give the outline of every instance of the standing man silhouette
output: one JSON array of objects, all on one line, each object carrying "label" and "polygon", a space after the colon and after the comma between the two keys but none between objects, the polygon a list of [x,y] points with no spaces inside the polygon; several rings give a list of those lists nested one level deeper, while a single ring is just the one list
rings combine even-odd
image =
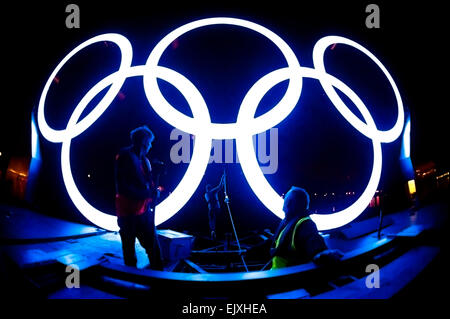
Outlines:
[{"label": "standing man silhouette", "polygon": [[221,208],[218,196],[218,192],[223,188],[224,184],[224,180],[225,174],[223,174],[219,183],[216,187],[212,188],[211,184],[207,184],[205,189],[206,191],[204,195],[206,201],[208,205],[208,214],[210,231],[211,239],[214,240],[216,239],[216,217],[219,212]]},{"label": "standing man silhouette", "polygon": [[141,126],[131,131],[130,136],[132,145],[121,149],[118,155],[116,155],[115,168],[115,177],[116,195],[115,199],[116,211],[122,244],[123,254],[125,265],[129,266],[136,267],[137,261],[135,250],[135,240],[137,238],[146,251],[150,262],[150,269],[163,270],[162,258],[154,221],[154,208],[159,195],[159,191],[152,178],[152,169],[149,161],[146,156],[152,146],[154,135],[147,126]]}]

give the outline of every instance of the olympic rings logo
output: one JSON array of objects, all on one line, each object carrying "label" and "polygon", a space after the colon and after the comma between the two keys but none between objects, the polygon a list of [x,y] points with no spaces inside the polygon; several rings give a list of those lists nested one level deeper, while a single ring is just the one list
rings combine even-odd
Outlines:
[{"label": "olympic rings logo", "polygon": [[[353,204],[339,212],[326,215],[316,214],[310,215],[320,231],[340,227],[350,222],[360,215],[367,206],[375,193],[380,179],[382,166],[382,154],[381,143],[389,143],[395,141],[401,134],[404,123],[404,113],[402,100],[395,82],[383,64],[369,51],[354,41],[338,36],[328,36],[321,39],[315,44],[313,51],[313,60],[314,68],[302,67],[293,51],[283,39],[273,32],[258,24],[241,19],[221,17],[198,20],[184,25],[171,32],[160,41],[151,52],[145,65],[131,66],[132,58],[132,48],[130,42],[120,34],[105,34],[94,37],[77,46],[59,63],[47,80],[39,101],[38,110],[38,123],[40,131],[47,140],[54,143],[62,143],[61,156],[62,175],[68,194],[79,211],[89,220],[101,228],[118,231],[116,217],[102,212],[91,205],[82,195],[75,184],[71,169],[70,154],[71,140],[81,134],[101,116],[115,98],[126,79],[130,77],[142,76],[146,96],[151,106],[159,116],[169,124],[185,132],[195,135],[196,140],[190,164],[185,174],[173,192],[156,207],[155,223],[158,225],[172,217],[186,204],[200,184],[208,163],[213,139],[235,139],[242,170],[251,188],[264,205],[279,218],[284,218],[282,197],[275,192],[262,173],[253,148],[252,135],[264,132],[280,123],[289,115],[296,105],[301,95],[303,78],[311,78],[319,81],[325,92],[341,115],[356,129],[371,140],[373,145],[373,163],[371,176],[365,190]],[[171,69],[158,65],[160,58],[168,46],[180,36],[193,30],[212,25],[230,25],[249,29],[266,37],[280,50],[286,60],[288,66],[273,71],[259,79],[250,89],[242,101],[236,123],[212,123],[207,105],[198,89],[183,75]],[[60,70],[76,53],[92,44],[105,41],[114,42],[121,50],[121,61],[119,69],[94,85],[79,102],[72,114],[65,129],[61,130],[52,129],[47,123],[45,117],[45,102],[52,81]],[[359,50],[376,63],[385,75],[393,90],[396,100],[398,117],[393,127],[385,131],[378,130],[372,117],[364,103],[353,90],[340,80],[326,72],[323,58],[325,50],[332,44],[344,44]],[[161,79],[170,83],[177,88],[187,101],[192,111],[193,117],[186,116],[177,110],[163,97],[156,80]],[[259,102],[272,87],[285,80],[289,80],[289,84],[284,96],[275,107],[255,119],[255,113]],[[107,93],[86,117],[78,121],[85,108],[95,96],[108,87]],[[336,89],[346,95],[358,109],[364,118],[364,122],[351,112],[336,92]]]}]

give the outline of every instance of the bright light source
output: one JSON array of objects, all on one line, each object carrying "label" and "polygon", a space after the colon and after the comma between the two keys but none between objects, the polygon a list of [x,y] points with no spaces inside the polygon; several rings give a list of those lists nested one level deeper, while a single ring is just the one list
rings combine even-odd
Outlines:
[{"label": "bright light source", "polygon": [[[314,66],[318,73],[322,75],[319,78],[320,83],[333,104],[349,123],[362,134],[373,140],[386,143],[392,142],[398,138],[403,128],[404,122],[404,114],[403,103],[398,89],[392,77],[383,64],[368,50],[359,44],[351,40],[337,36],[328,36],[319,40],[316,44],[313,51],[313,60]],[[335,88],[339,88],[329,80],[324,64],[324,53],[328,46],[336,43],[341,43],[352,47],[363,53],[371,59],[382,71],[388,80],[393,90],[396,99],[397,109],[397,118],[396,122],[392,128],[386,131],[382,131],[378,130],[375,124],[373,126],[363,122],[348,108],[336,92]],[[367,115],[370,115],[364,104],[354,92],[348,88],[347,92],[342,92],[350,98],[354,102],[350,95],[354,96]],[[362,111],[358,106],[358,111]]]},{"label": "bright light source", "polygon": [[406,122],[403,134],[402,147],[402,151],[401,149],[402,155],[401,153],[401,158],[409,158],[410,156],[410,138],[411,124],[409,116]]},{"label": "bright light source", "polygon": [[34,115],[32,116],[31,127],[31,152],[32,158],[37,158],[38,154],[38,134],[37,127],[36,127]]},{"label": "bright light source", "polygon": [[[368,205],[376,190],[380,179],[382,164],[381,143],[395,141],[401,133],[404,122],[403,105],[397,88],[390,74],[376,57],[361,45],[345,38],[333,36],[321,38],[316,44],[313,51],[314,68],[301,67],[292,49],[277,35],[263,26],[245,20],[232,18],[209,18],[195,21],[184,25],[171,32],[160,41],[151,52],[145,65],[131,67],[132,55],[132,46],[126,38],[118,34],[108,34],[100,35],[82,43],[70,52],[58,65],[48,79],[40,98],[38,112],[38,123],[40,131],[47,140],[62,143],[61,156],[61,165],[63,178],[68,194],[79,211],[89,220],[98,226],[110,230],[118,230],[116,217],[102,212],[90,205],[78,190],[72,175],[70,161],[70,145],[72,139],[82,133],[99,118],[112,102],[119,92],[125,80],[129,77],[142,76],[145,93],[150,105],[159,116],[169,124],[196,137],[191,161],[185,174],[173,192],[156,207],[155,223],[157,225],[169,219],[181,209],[191,197],[200,183],[208,164],[213,139],[235,139],[241,166],[247,181],[256,195],[267,208],[280,218],[284,218],[283,205],[283,198],[276,193],[263,174],[258,163],[254,149],[252,135],[264,132],[278,124],[288,116],[297,104],[301,94],[303,78],[317,79],[336,108],[353,127],[372,140],[374,156],[371,176],[366,188],[361,195],[352,205],[341,211],[327,215],[313,214],[311,216],[320,231],[340,227],[350,222],[360,215]],[[158,65],[160,59],[165,50],[178,38],[189,31],[211,25],[233,25],[249,29],[266,37],[280,50],[287,63],[287,67],[275,70],[259,79],[249,90],[242,101],[236,123],[212,123],[207,106],[200,92],[189,79],[174,70]],[[45,119],[44,107],[49,88],[58,72],[72,56],[91,44],[106,41],[112,42],[118,45],[122,55],[119,70],[107,76],[90,89],[77,105],[64,130],[55,130],[49,127]],[[362,52],[378,65],[391,84],[397,101],[398,115],[395,125],[388,131],[379,131],[371,115],[357,94],[341,81],[326,72],[323,59],[326,48],[336,43],[346,44]],[[186,116],[175,108],[165,99],[158,86],[158,78],[168,82],[180,91],[190,106],[193,117]],[[269,90],[285,80],[289,80],[288,88],[279,103],[269,111],[255,118],[255,112],[260,102]],[[86,106],[106,87],[108,91],[88,115],[78,122]],[[347,96],[364,118],[364,123],[348,108],[337,94],[335,88]]]},{"label": "bright light source", "polygon": [[412,195],[416,193],[416,189],[415,180],[413,179],[408,181],[408,185],[409,193]]}]

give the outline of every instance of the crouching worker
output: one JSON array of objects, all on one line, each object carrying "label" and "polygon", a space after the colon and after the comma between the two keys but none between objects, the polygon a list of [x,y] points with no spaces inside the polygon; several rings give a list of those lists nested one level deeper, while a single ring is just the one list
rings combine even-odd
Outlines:
[{"label": "crouching worker", "polygon": [[130,134],[132,145],[121,149],[119,153],[116,157],[115,169],[116,196],[115,201],[123,253],[124,261],[127,266],[136,267],[137,261],[135,250],[135,242],[137,238],[146,251],[149,258],[151,269],[159,270],[163,270],[162,258],[154,221],[154,208],[159,195],[158,190],[152,178],[152,171],[150,163],[146,155],[151,148],[154,137],[153,133],[145,126],[134,129]]},{"label": "crouching worker", "polygon": [[328,250],[323,238],[318,232],[316,225],[309,216],[309,205],[310,201],[308,193],[304,189],[292,186],[284,198],[283,210],[285,213],[285,217],[281,222],[274,236],[274,240],[271,251],[272,259],[272,269],[277,269],[285,267],[297,265],[313,261],[318,264],[326,264],[336,262],[342,257],[342,253],[337,250]]}]

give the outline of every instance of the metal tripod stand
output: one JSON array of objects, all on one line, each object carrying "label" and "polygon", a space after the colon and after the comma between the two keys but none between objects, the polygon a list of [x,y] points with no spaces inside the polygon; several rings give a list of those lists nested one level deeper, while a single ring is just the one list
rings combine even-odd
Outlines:
[{"label": "metal tripod stand", "polygon": [[226,176],[225,169],[224,171],[224,197],[225,195],[224,202],[226,203],[230,219],[231,223],[234,233],[238,247],[240,256],[246,271],[248,272],[248,269],[246,263],[242,254],[242,252],[239,240],[237,234],[232,216],[230,207],[229,202],[230,201],[228,195],[227,195]]}]

